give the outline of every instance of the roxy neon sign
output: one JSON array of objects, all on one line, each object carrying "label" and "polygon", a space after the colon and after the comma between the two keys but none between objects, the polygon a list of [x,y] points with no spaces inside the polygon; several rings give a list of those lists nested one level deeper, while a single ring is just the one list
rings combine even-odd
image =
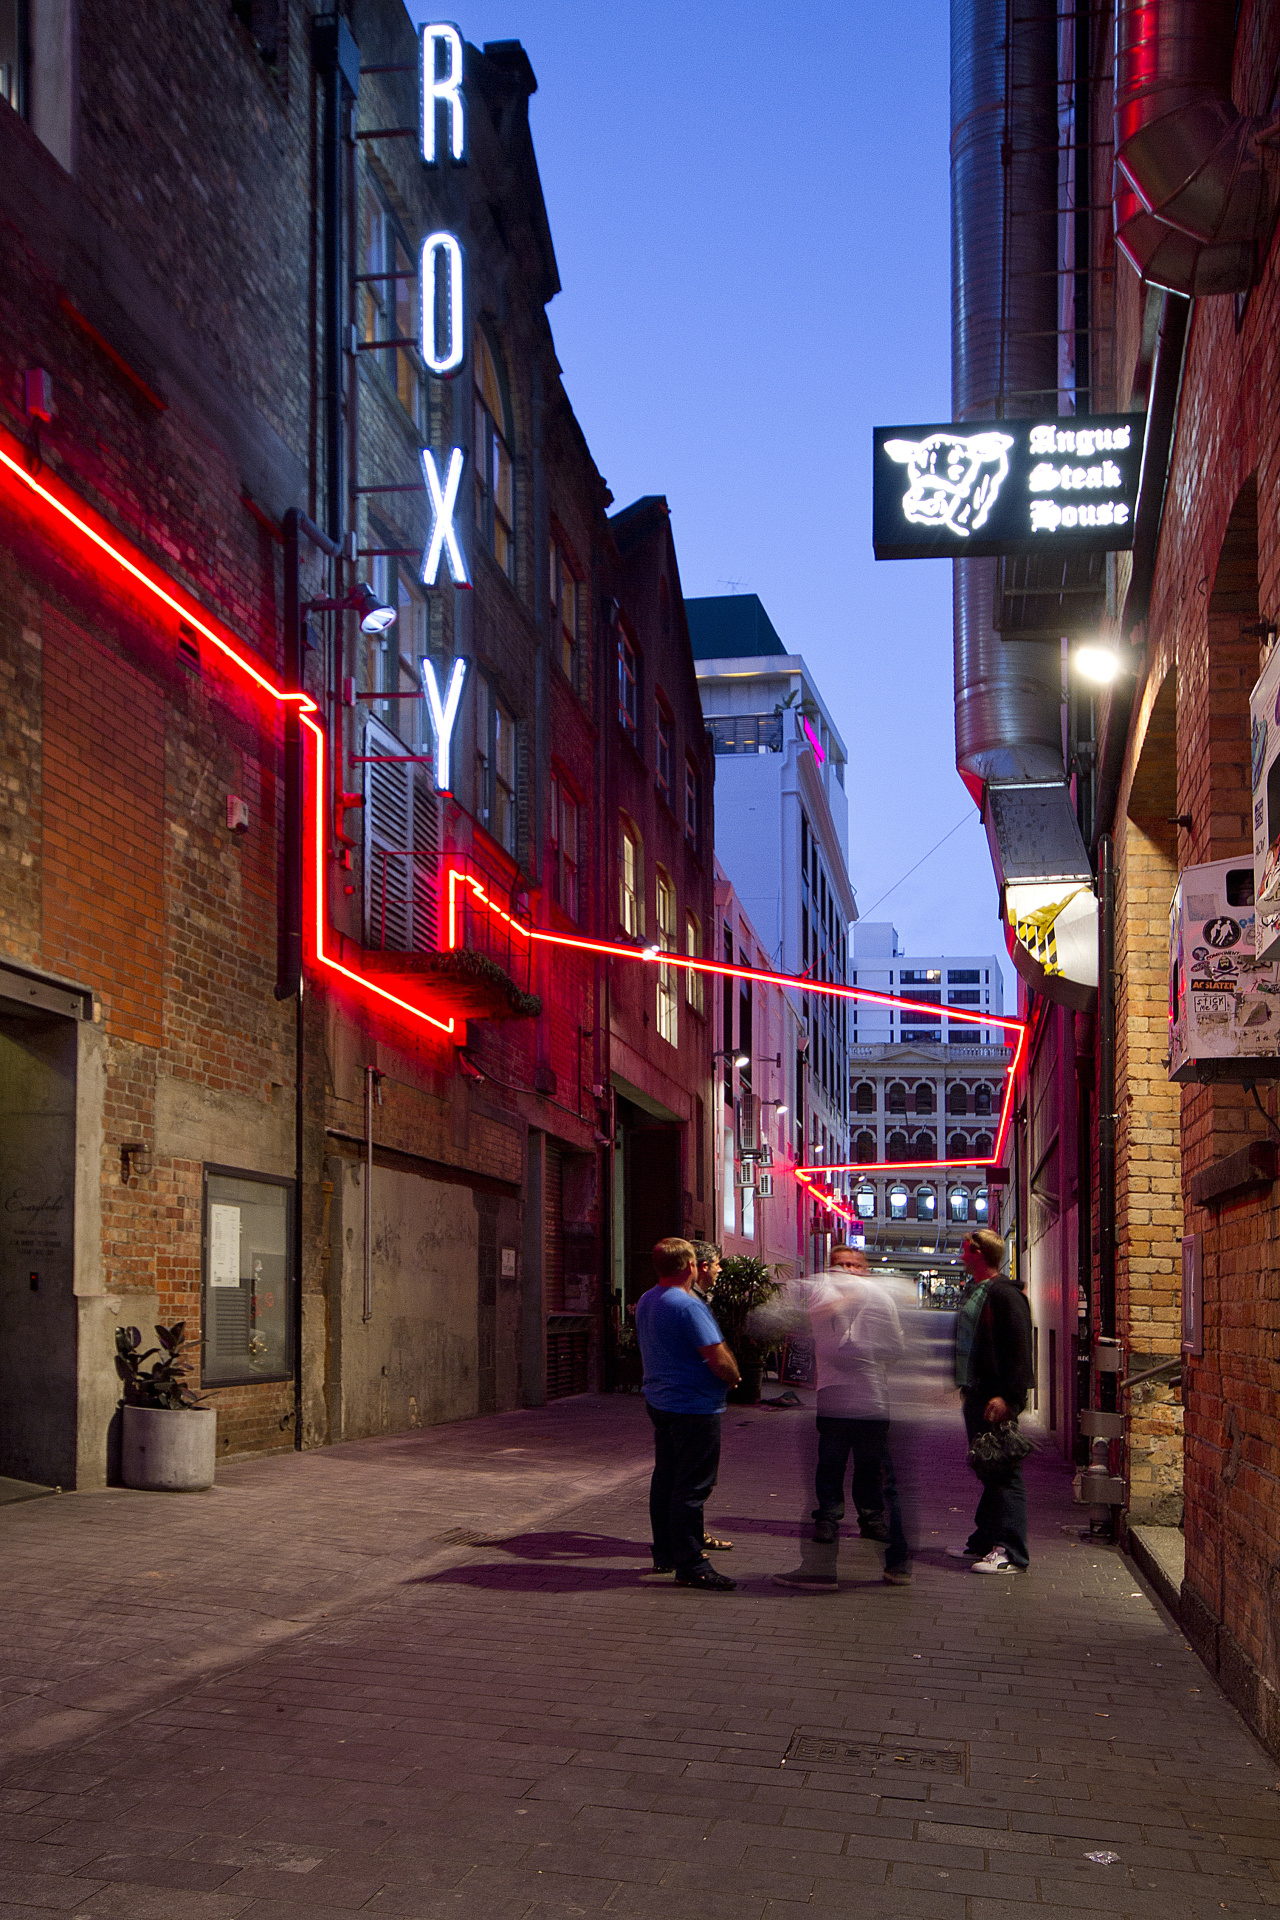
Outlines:
[{"label": "roxy neon sign", "polygon": [[[423,239],[420,254],[419,348],[426,367],[439,378],[458,375],[465,366],[468,335],[464,252],[456,234],[438,229]],[[438,22],[423,25],[418,43],[423,164],[437,166],[446,154],[459,165],[466,159],[467,105],[464,92],[465,46],[457,26]],[[466,456],[462,447],[451,448],[442,478],[434,452],[424,449],[421,460],[431,514],[431,529],[419,572],[424,587],[438,585],[441,560],[447,561],[450,581],[457,588],[468,588],[471,582],[454,521]],[[437,784],[448,789],[437,768]]]}]

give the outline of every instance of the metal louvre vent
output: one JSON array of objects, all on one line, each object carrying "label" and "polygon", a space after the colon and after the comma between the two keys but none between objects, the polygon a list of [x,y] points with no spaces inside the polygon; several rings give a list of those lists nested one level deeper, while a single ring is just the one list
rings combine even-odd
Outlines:
[{"label": "metal louvre vent", "polygon": [[[438,799],[420,768],[407,760],[366,764],[364,822],[364,895],[365,945],[394,951],[433,952],[438,949],[440,811]],[[370,754],[402,755],[403,743],[371,716],[366,723],[365,751]]]}]

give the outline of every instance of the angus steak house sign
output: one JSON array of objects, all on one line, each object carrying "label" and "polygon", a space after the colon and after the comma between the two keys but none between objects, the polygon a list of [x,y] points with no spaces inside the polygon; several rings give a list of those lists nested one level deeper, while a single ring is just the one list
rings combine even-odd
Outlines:
[{"label": "angus steak house sign", "polygon": [[990,421],[873,430],[873,546],[876,559],[977,557],[1028,553],[1114,550],[1131,547],[1142,454],[1141,414]]}]

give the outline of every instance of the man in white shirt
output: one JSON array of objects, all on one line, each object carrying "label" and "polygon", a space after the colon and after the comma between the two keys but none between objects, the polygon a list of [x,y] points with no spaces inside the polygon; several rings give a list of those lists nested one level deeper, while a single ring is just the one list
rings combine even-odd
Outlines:
[{"label": "man in white shirt", "polygon": [[[844,1483],[851,1455],[853,1495],[865,1536],[886,1539],[884,1579],[893,1585],[910,1582],[910,1558],[888,1446],[890,1411],[888,1369],[903,1356],[905,1344],[896,1305],[888,1288],[871,1278],[865,1257],[859,1250],[842,1246],[833,1250],[830,1270],[812,1281],[792,1283],[808,1312],[814,1340],[817,1375],[818,1460],[815,1478],[814,1542],[835,1546],[845,1510]],[[806,1571],[776,1577],[786,1584],[833,1588],[835,1577]],[[877,1522],[882,1513],[887,1524],[883,1534]]]}]

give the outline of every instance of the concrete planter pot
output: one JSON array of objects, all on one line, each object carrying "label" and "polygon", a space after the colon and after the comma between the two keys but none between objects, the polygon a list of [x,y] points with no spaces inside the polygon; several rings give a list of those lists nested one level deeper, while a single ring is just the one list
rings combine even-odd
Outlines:
[{"label": "concrete planter pot", "polygon": [[125,1487],[141,1490],[188,1491],[205,1490],[214,1484],[216,1461],[216,1409],[207,1408],[153,1409],[127,1405],[123,1406],[122,1477]]}]

